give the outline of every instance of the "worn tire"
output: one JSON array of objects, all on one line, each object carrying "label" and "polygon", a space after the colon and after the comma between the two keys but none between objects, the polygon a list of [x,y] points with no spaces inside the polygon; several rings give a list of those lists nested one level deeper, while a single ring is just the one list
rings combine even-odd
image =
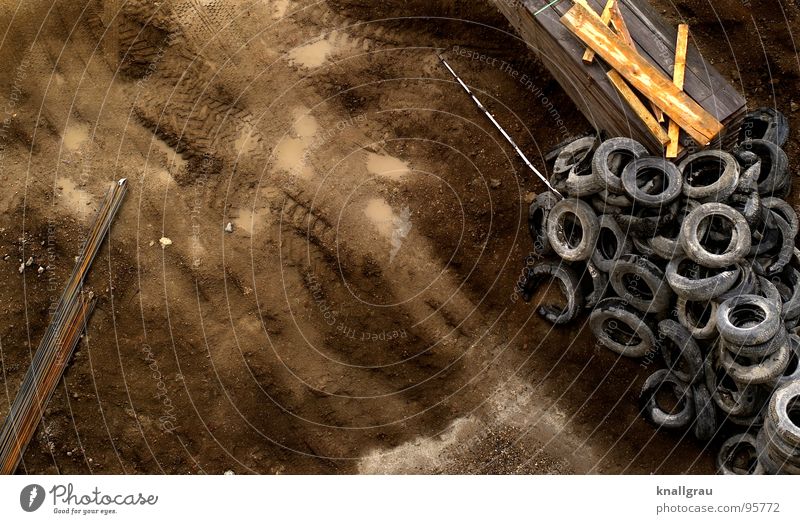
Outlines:
[{"label": "worn tire", "polygon": [[703,203],[716,202],[724,202],[735,192],[739,184],[740,167],[735,158],[729,153],[718,150],[706,150],[691,155],[681,162],[679,166],[683,181],[683,193],[689,198]]},{"label": "worn tire", "polygon": [[722,338],[730,344],[746,346],[765,343],[774,337],[782,326],[779,305],[771,304],[766,298],[756,295],[742,295],[723,302],[717,312],[717,328]]},{"label": "worn tire", "polygon": [[600,230],[596,246],[592,254],[591,258],[598,269],[607,273],[611,270],[621,256],[625,254],[632,253],[632,244],[629,238],[622,230],[614,217],[607,215],[603,215],[599,217],[599,226]]},{"label": "worn tire", "polygon": [[550,304],[541,305],[537,310],[540,316],[554,324],[559,325],[566,324],[574,320],[583,308],[584,298],[580,286],[580,278],[571,268],[564,263],[556,262],[542,262],[530,269],[523,287],[523,296],[526,301],[530,300],[541,282],[547,279],[553,279],[557,281],[561,291],[567,302],[566,307],[560,308]]},{"label": "worn tire", "polygon": [[[669,286],[665,283],[663,271],[656,265],[640,255],[628,254],[621,257],[614,266],[610,274],[610,283],[616,294],[637,309],[647,314],[662,313],[668,309],[673,295]],[[641,282],[642,286],[637,286]]]},{"label": "worn tire", "polygon": [[[751,246],[751,234],[750,229],[745,219],[739,212],[724,204],[716,203],[706,203],[696,208],[688,214],[682,226],[680,238],[685,253],[697,263],[710,268],[720,268],[734,264],[742,260],[749,253]],[[733,229],[728,247],[723,253],[713,253],[709,251],[702,245],[698,236],[701,228],[701,223],[710,216],[722,216],[732,223]]]},{"label": "worn tire", "polygon": [[[717,455],[717,473],[723,475],[750,475],[759,474],[759,456],[758,449],[756,445],[756,437],[748,433],[742,433],[729,438],[721,445]],[[737,455],[743,448],[750,455],[746,460],[747,469],[736,468],[735,464]]]},{"label": "worn tire", "polygon": [[719,344],[717,348],[719,361],[726,373],[738,383],[752,385],[767,384],[774,381],[782,374],[788,365],[791,349],[788,339],[784,339],[784,342],[777,351],[766,357],[763,361],[746,364],[742,364],[736,360],[731,352],[727,350],[725,344]]},{"label": "worn tire", "polygon": [[637,141],[622,136],[604,141],[596,150],[592,162],[592,170],[608,191],[620,194],[624,192],[621,177],[623,171],[629,162],[648,154],[647,149]]},{"label": "worn tire", "polygon": [[709,441],[714,438],[717,432],[716,406],[704,383],[699,383],[692,386],[694,404],[695,418],[693,425],[693,434],[698,440],[705,441]]},{"label": "worn tire", "polygon": [[618,298],[607,298],[599,302],[589,319],[590,327],[594,335],[601,344],[612,351],[625,357],[638,358],[643,357],[655,348],[655,337],[652,330],[640,313]]},{"label": "worn tire", "polygon": [[[567,261],[572,262],[588,260],[594,251],[600,231],[599,219],[589,204],[582,200],[574,199],[564,199],[557,203],[552,209],[548,217],[546,230],[549,242],[556,255]],[[576,226],[580,228],[576,235]],[[569,218],[570,224],[566,223]]]},{"label": "worn tire", "polygon": [[[681,381],[666,369],[661,369],[652,374],[644,383],[640,397],[642,404],[642,414],[646,420],[657,427],[667,429],[680,429],[689,425],[694,417],[694,408],[693,393],[690,387]],[[672,386],[673,392],[682,408],[676,413],[667,413],[658,405],[656,397],[659,390],[666,385]]]},{"label": "worn tire", "polygon": [[[665,275],[668,283],[673,291],[679,296],[691,301],[709,301],[725,293],[731,289],[740,277],[742,271],[740,266],[733,266],[719,270],[714,275],[708,275],[712,270],[701,266],[687,257],[671,258],[666,268]],[[686,273],[696,272],[698,278],[693,278]]]},{"label": "worn tire", "polygon": [[528,221],[528,230],[534,246],[534,252],[539,255],[543,256],[552,253],[552,248],[547,237],[546,230],[546,226],[550,212],[559,201],[558,197],[554,193],[547,191],[535,197],[529,208]]},{"label": "worn tire", "polygon": [[723,412],[735,417],[748,417],[756,413],[757,407],[757,391],[755,386],[746,384],[736,383],[719,364],[718,351],[719,340],[710,351],[704,362],[704,370],[706,387],[717,405]]},{"label": "worn tire", "polygon": [[682,381],[688,384],[694,384],[703,378],[703,356],[699,347],[689,331],[682,325],[670,319],[660,321],[658,326],[659,340],[659,348],[669,370]]},{"label": "worn tire", "polygon": [[[632,160],[625,168],[621,177],[623,188],[634,202],[646,207],[660,207],[668,205],[674,201],[681,195],[683,183],[681,173],[676,165],[662,157],[645,156]],[[649,189],[644,188],[649,185]]]},{"label": "worn tire", "polygon": [[796,448],[800,448],[800,428],[796,422],[800,413],[800,382],[792,382],[777,389],[773,395],[768,408],[767,417],[775,429],[776,434],[783,440]]},{"label": "worn tire", "polygon": [[[716,313],[718,308],[718,304],[714,302],[700,302],[692,301],[679,297],[676,303],[676,309],[679,323],[687,329],[696,340],[706,340],[711,339],[717,336],[716,321]],[[704,307],[699,316],[694,313],[693,304],[700,304]]]}]

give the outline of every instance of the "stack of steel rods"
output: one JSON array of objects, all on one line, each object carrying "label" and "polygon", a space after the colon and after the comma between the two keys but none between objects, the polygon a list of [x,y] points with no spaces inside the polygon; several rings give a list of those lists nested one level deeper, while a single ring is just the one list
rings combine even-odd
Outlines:
[{"label": "stack of steel rods", "polygon": [[60,298],[50,323],[40,344],[11,407],[10,412],[0,429],[0,474],[12,474],[16,469],[33,434],[77,344],[94,307],[95,300],[84,300],[81,291],[86,276],[121,204],[127,188],[127,180],[121,179],[110,188],[97,214],[88,237],[65,289]]}]

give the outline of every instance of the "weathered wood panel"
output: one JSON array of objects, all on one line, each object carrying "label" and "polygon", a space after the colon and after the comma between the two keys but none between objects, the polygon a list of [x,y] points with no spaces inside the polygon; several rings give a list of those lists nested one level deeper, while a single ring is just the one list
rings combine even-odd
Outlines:
[{"label": "weathered wood panel", "polygon": [[[561,23],[560,19],[573,5],[573,1],[565,0],[545,8],[551,0],[494,0],[496,5],[568,94],[579,109],[596,129],[613,136],[629,136],[640,141],[654,152],[662,152],[663,146],[625,101],[607,77],[608,66],[597,58],[590,65],[582,61],[587,47]],[[737,136],[745,110],[745,100],[730,83],[725,80],[718,71],[705,60],[691,41],[687,52],[684,91],[707,112],[725,125],[722,140],[725,145],[731,145]],[[618,0],[618,4],[637,49],[655,68],[669,78],[673,78],[677,29],[666,23],[644,0]],[[605,0],[586,0],[597,13],[603,12]]]}]

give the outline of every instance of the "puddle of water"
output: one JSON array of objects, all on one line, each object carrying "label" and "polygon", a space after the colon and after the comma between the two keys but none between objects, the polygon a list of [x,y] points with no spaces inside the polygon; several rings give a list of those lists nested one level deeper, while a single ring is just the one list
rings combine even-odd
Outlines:
[{"label": "puddle of water", "polygon": [[71,151],[78,150],[89,138],[89,127],[84,124],[72,124],[66,128],[63,138],[63,143],[66,148]]},{"label": "puddle of water", "polygon": [[410,168],[408,163],[397,158],[387,155],[381,155],[369,152],[367,160],[367,168],[370,173],[394,180],[398,180],[404,176],[410,173]]},{"label": "puddle of water", "polygon": [[289,6],[289,0],[277,0],[275,3],[274,11],[273,15],[273,19],[279,19],[285,16]]},{"label": "puddle of water", "polygon": [[302,139],[287,138],[281,141],[275,150],[276,167],[281,170],[292,173],[304,178],[309,178],[313,176],[313,172],[305,163],[304,159],[306,148],[306,141]]},{"label": "puddle of water", "polygon": [[153,136],[153,141],[152,145],[155,150],[160,152],[167,157],[166,166],[170,169],[174,169],[179,170],[187,166],[188,161],[183,158],[176,150],[169,146],[166,142],[159,138]]},{"label": "puddle of water", "polygon": [[333,50],[333,45],[327,40],[322,40],[294,49],[289,54],[289,58],[292,62],[300,65],[306,68],[315,68],[324,64],[327,60]]},{"label": "puddle of water", "polygon": [[364,213],[377,229],[381,235],[391,238],[395,222],[397,219],[390,205],[382,198],[374,198],[369,201],[364,211]]},{"label": "puddle of water", "polygon": [[294,111],[295,122],[293,124],[294,133],[299,137],[304,138],[312,138],[318,133],[318,124],[316,119],[312,115],[308,114],[308,109],[304,108],[296,108]]},{"label": "puddle of water", "polygon": [[68,210],[82,218],[94,211],[94,197],[87,192],[80,188],[69,178],[63,177],[56,180],[56,189],[57,203],[67,208]]},{"label": "puddle of water", "polygon": [[250,208],[241,208],[232,210],[231,214],[232,220],[237,229],[241,230],[251,235],[258,231],[263,227],[267,220],[269,211],[267,208],[263,208],[254,210]]}]

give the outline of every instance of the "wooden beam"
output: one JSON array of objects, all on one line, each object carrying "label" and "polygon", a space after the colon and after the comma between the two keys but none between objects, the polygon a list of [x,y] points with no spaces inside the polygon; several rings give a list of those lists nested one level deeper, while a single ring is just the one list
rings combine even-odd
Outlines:
[{"label": "wooden beam", "polygon": [[706,146],[721,133],[723,127],[721,123],[684,92],[678,89],[673,82],[632,49],[608,27],[604,26],[598,15],[580,4],[575,4],[561,19],[561,23],[593,50],[635,88],[652,101],[682,128],[701,146]]},{"label": "wooden beam", "polygon": [[[612,26],[615,30],[631,48],[638,51],[635,43],[628,29],[618,3],[615,3],[611,15],[611,22]],[[651,101],[650,105],[657,121],[661,123],[665,122],[665,118],[663,112],[656,104]]]},{"label": "wooden beam", "polygon": [[614,70],[610,70],[607,74],[608,78],[631,108],[644,123],[650,131],[659,141],[663,145],[669,144],[670,139],[667,133],[657,121],[644,104],[619,73]]},{"label": "wooden beam", "polygon": [[[689,27],[685,23],[678,26],[678,33],[673,78],[673,82],[679,90],[683,90],[684,86],[686,62],[686,57],[688,46],[688,35]],[[679,151],[679,147],[680,127],[674,120],[670,120],[668,135],[669,133],[670,142],[667,148],[667,158],[677,158]]]},{"label": "wooden beam", "polygon": [[[607,25],[611,22],[612,12],[616,4],[616,0],[607,0],[605,7],[601,15],[601,19],[603,23]],[[594,59],[595,53],[592,49],[587,48],[583,55],[582,60],[586,63],[592,63]]]}]

